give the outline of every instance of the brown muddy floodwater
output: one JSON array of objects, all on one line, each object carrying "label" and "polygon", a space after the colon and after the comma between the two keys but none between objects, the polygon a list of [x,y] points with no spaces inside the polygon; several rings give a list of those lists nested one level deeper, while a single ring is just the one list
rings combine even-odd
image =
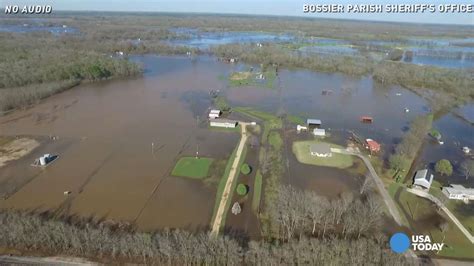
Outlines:
[{"label": "brown muddy floodwater", "polygon": [[[198,145],[201,156],[224,158],[232,152],[239,138],[238,134],[211,131],[197,126],[196,111],[203,117],[210,102],[202,102],[195,106],[193,101],[183,100],[183,96],[191,92],[207,95],[210,88],[221,87],[216,74],[220,66],[212,60],[203,60],[197,64],[186,58],[150,57],[143,58],[144,66],[154,70],[141,79],[112,81],[85,85],[57,95],[28,110],[15,112],[0,119],[0,133],[6,135],[29,135],[49,139],[50,135],[59,137],[58,141],[45,143],[28,157],[9,164],[0,170],[0,182],[6,180],[11,184],[17,182],[18,188],[9,190],[15,193],[0,202],[0,207],[54,212],[59,214],[76,215],[136,222],[140,229],[149,230],[166,227],[195,228],[207,227],[210,221],[215,200],[215,187],[207,187],[201,182],[169,176],[176,160],[183,155],[194,155]],[[61,156],[54,164],[42,170],[30,168],[32,160],[43,153],[57,153]],[[64,196],[63,191],[71,191],[70,196]]]},{"label": "brown muddy floodwater", "polygon": [[[209,89],[220,89],[233,106],[247,106],[277,114],[284,113],[322,120],[322,125],[331,135],[330,141],[344,145],[349,131],[353,130],[365,138],[373,138],[380,142],[385,156],[400,139],[415,116],[429,112],[426,101],[404,88],[381,86],[368,77],[357,79],[337,74],[327,74],[298,70],[280,70],[275,88],[229,87],[219,77],[247,66],[240,64],[224,64],[211,57],[198,57],[194,60],[184,57],[137,56],[131,59],[144,65],[146,71],[143,77],[127,80],[119,80],[83,85],[47,99],[33,108],[15,112],[0,118],[0,135],[29,135],[43,144],[29,155],[0,169],[0,192],[6,199],[0,201],[0,208],[10,208],[52,212],[58,215],[73,215],[133,222],[142,230],[153,230],[166,227],[192,229],[208,228],[215,202],[216,187],[203,182],[169,176],[176,160],[183,156],[194,155],[198,148],[201,156],[224,159],[231,154],[240,136],[236,133],[209,130],[205,123],[206,111],[211,105]],[[363,171],[357,165],[352,169],[341,170],[299,164],[291,152],[291,141],[298,138],[293,128],[285,128],[286,149],[285,156],[286,165],[285,182],[331,197],[336,196],[345,191],[357,191]],[[472,144],[472,126],[457,120],[454,128],[451,117],[443,117],[434,124],[448,135],[459,129],[459,134],[442,148],[454,151],[453,142]],[[241,217],[227,217],[227,230],[245,231],[250,236],[259,234],[258,223],[250,213]],[[61,157],[52,165],[44,169],[30,168],[31,162],[43,153],[57,153]],[[374,124],[361,124],[358,118],[364,115],[374,116]],[[332,90],[332,95],[322,95],[323,90]],[[451,156],[462,156],[457,149]],[[441,148],[435,159],[443,156]],[[72,191],[69,196],[62,195],[64,191]],[[409,108],[411,112],[405,113],[403,108]],[[49,136],[58,136],[52,141]]]}]

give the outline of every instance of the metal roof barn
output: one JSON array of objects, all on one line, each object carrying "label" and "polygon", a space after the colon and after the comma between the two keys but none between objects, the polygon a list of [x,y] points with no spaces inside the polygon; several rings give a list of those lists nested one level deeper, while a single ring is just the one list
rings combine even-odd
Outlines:
[{"label": "metal roof barn", "polygon": [[310,125],[315,125],[320,126],[321,124],[321,120],[317,119],[307,119],[307,124]]}]

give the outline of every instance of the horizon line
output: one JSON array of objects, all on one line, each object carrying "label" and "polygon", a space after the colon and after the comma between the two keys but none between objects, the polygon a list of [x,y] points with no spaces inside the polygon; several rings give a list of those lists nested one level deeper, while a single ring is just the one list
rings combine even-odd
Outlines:
[{"label": "horizon line", "polygon": [[[240,16],[267,17],[274,17],[291,18],[311,20],[338,20],[349,21],[368,22],[404,24],[432,25],[455,26],[463,26],[474,27],[474,20],[472,24],[456,23],[448,23],[426,22],[403,21],[385,20],[376,20],[357,18],[338,18],[322,17],[318,16],[314,17],[310,17],[295,15],[268,14],[258,14],[236,13],[222,13],[191,11],[184,12],[176,11],[141,11],[137,10],[131,11],[126,11],[98,10],[76,10],[60,9],[56,9],[56,11],[61,12],[83,12],[98,13],[102,12],[111,13],[153,13],[176,14],[192,14],[201,15]],[[54,14],[48,14],[53,16]]]}]

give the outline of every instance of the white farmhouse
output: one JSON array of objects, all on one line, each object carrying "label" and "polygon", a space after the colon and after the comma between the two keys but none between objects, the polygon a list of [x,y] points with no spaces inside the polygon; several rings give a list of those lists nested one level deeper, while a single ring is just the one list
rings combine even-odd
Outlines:
[{"label": "white farmhouse", "polygon": [[452,184],[448,187],[444,187],[443,186],[442,191],[449,199],[462,200],[466,201],[473,200],[474,200],[474,189],[472,188],[465,188],[464,186],[455,184]]}]

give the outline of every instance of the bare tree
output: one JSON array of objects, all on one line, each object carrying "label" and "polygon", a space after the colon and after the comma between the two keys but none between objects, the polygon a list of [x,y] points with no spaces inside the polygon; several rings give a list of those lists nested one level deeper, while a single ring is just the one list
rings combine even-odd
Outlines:
[{"label": "bare tree", "polygon": [[366,175],[362,184],[361,183],[360,192],[361,195],[365,193],[367,191],[372,189],[373,187],[373,182],[372,178],[368,175]]},{"label": "bare tree", "polygon": [[465,176],[466,180],[474,175],[474,160],[470,159],[466,159],[468,160],[463,161],[460,166],[460,169],[464,176]]}]

